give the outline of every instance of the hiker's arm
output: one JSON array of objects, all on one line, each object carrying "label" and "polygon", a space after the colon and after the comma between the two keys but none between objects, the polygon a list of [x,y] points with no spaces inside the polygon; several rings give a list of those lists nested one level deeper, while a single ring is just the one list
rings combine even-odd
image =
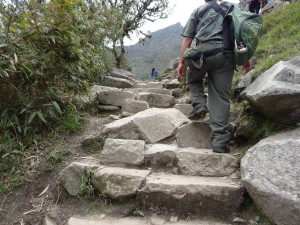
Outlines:
[{"label": "hiker's arm", "polygon": [[178,78],[181,80],[185,75],[186,69],[184,63],[184,59],[183,57],[185,50],[191,46],[193,39],[194,38],[187,37],[186,36],[183,40],[181,48],[179,61],[177,69],[177,72],[179,76]]}]

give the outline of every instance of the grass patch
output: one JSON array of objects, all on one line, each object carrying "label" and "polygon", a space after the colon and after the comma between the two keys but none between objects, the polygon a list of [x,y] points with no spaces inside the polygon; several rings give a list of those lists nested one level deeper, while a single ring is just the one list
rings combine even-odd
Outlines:
[{"label": "grass patch", "polygon": [[59,120],[59,124],[64,132],[71,133],[75,133],[80,130],[84,126],[84,122],[83,118],[79,115],[75,113],[71,112],[68,112],[66,115]]},{"label": "grass patch", "polygon": [[259,41],[259,44],[257,48],[255,53],[254,60],[256,61],[254,77],[256,77],[263,72],[270,68],[279,61],[283,60],[284,61],[296,56],[300,54],[300,16],[299,12],[300,8],[300,2],[295,2],[285,6],[281,9],[275,13],[271,13],[263,16],[263,21],[264,25],[263,30],[263,34]]},{"label": "grass patch", "polygon": [[42,174],[54,171],[57,167],[59,163],[61,163],[66,156],[68,156],[71,152],[68,150],[58,148],[58,149],[51,151],[46,155],[48,155],[43,163],[40,164],[37,169],[37,173],[38,175],[42,175]]},{"label": "grass patch", "polygon": [[88,170],[83,178],[83,182],[79,188],[77,195],[78,198],[83,199],[90,198],[94,196],[95,196],[95,188],[92,183],[92,178],[93,172]]},{"label": "grass patch", "polygon": [[252,225],[258,225],[256,224],[265,225],[276,225],[269,220],[267,216],[262,213],[255,205],[253,201],[247,192],[244,197],[244,201],[241,207],[240,213],[241,217],[245,220],[247,224]]},{"label": "grass patch", "polygon": [[137,207],[138,208],[134,208],[132,212],[132,215],[138,217],[144,217],[145,216],[143,211]]},{"label": "grass patch", "polygon": [[23,183],[33,171],[37,170],[37,175],[53,171],[57,166],[69,152],[61,149],[53,149],[53,146],[57,146],[63,132],[68,133],[73,133],[81,129],[84,125],[84,121],[73,105],[70,105],[65,113],[62,117],[48,120],[43,129],[33,129],[34,124],[30,123],[22,124],[13,113],[8,117],[2,115],[0,119],[0,192],[8,192]]},{"label": "grass patch", "polygon": [[280,131],[290,130],[295,128],[295,126],[291,126],[279,123],[273,120],[258,112],[257,112],[252,113],[247,115],[247,119],[249,123],[248,125],[249,129],[249,140],[254,140],[255,142],[257,141],[265,138]]}]

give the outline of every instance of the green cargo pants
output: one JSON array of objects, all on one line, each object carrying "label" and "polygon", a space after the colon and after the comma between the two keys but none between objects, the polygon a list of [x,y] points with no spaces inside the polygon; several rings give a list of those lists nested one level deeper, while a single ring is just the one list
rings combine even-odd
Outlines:
[{"label": "green cargo pants", "polygon": [[[235,66],[232,55],[225,56],[223,52],[203,59],[202,66],[199,60],[190,59],[185,57],[185,62],[187,69],[187,84],[190,90],[190,95],[189,100],[193,105],[200,104],[206,105],[206,99],[204,93],[204,86],[203,79],[207,73],[208,83],[208,107],[210,115],[210,126],[212,131],[211,136],[211,142],[213,146],[226,146],[230,138],[230,133],[228,130],[228,122],[230,106],[231,85]],[[208,49],[218,48],[222,46],[220,43],[206,43],[196,47],[204,51]],[[192,49],[187,49],[185,56],[189,54]],[[200,64],[201,68],[198,68]]]}]

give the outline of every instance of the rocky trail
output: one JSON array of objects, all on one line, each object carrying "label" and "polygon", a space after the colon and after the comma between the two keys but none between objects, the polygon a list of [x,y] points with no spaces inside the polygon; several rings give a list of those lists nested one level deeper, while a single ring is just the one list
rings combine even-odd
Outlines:
[{"label": "rocky trail", "polygon": [[[51,173],[44,172],[41,176],[34,177],[12,194],[3,198],[0,203],[0,225],[116,225],[133,225],[138,224],[161,225],[165,224],[188,225],[248,224],[239,215],[246,191],[240,180],[240,151],[233,145],[230,154],[217,154],[212,152],[210,141],[209,115],[199,121],[192,121],[187,118],[192,109],[191,105],[187,104],[186,91],[172,73],[162,81],[144,83],[135,80],[128,71],[115,70],[101,85],[93,85],[90,95],[83,100],[89,105],[95,105],[109,116],[86,116],[86,125],[80,133],[63,138],[63,141],[53,146],[52,154],[67,152],[62,161]],[[298,134],[299,129],[276,139],[282,140],[279,145],[289,146]],[[252,170],[250,165],[244,176],[261,171]],[[277,142],[271,138],[266,141],[267,146],[271,146]],[[251,153],[243,164],[253,161]],[[264,159],[259,166],[263,166],[268,161]],[[255,154],[258,163],[260,158]]]},{"label": "rocky trail", "polygon": [[[61,184],[69,195],[76,196],[90,184],[110,209],[111,205],[125,204],[124,213],[105,213],[105,211],[90,215],[81,212],[68,219],[66,225],[88,224],[92,225],[115,224],[232,224],[238,210],[242,203],[244,190],[239,181],[237,173],[239,166],[238,154],[217,154],[212,152],[209,139],[210,130],[207,117],[201,121],[191,121],[187,117],[192,108],[183,96],[184,90],[176,80],[172,80],[167,83],[155,82],[141,83],[129,79],[110,77],[106,80],[106,86],[94,86],[93,91],[101,109],[106,110],[113,110],[117,107],[122,107],[122,114],[108,117],[111,122],[104,123],[95,129],[90,129],[81,138],[80,147],[95,154],[70,162],[61,172],[59,178]],[[57,224],[54,218],[46,216],[47,224]],[[95,125],[98,118],[91,118],[90,124]],[[146,216],[143,218],[135,218],[142,215]],[[86,183],[87,179],[91,183]]]},{"label": "rocky trail", "polygon": [[85,100],[89,103],[97,102],[99,108],[103,111],[113,111],[122,109],[120,113],[104,117],[87,116],[87,123],[83,130],[78,134],[66,138],[64,142],[60,144],[59,149],[65,149],[71,152],[56,169],[54,173],[43,175],[36,180],[29,181],[26,186],[21,188],[13,195],[28,203],[14,204],[15,200],[11,197],[3,200],[2,207],[9,211],[1,224],[23,224],[66,225],[143,224],[231,224],[243,200],[242,196],[244,191],[237,178],[237,172],[239,165],[239,158],[230,154],[214,154],[210,148],[208,117],[200,121],[191,121],[186,117],[192,109],[191,105],[187,104],[183,89],[176,79],[171,79],[166,85],[159,82],[150,82],[144,83],[138,82],[126,74],[119,74],[118,77],[112,76],[106,79],[103,86],[93,86],[90,97]]}]

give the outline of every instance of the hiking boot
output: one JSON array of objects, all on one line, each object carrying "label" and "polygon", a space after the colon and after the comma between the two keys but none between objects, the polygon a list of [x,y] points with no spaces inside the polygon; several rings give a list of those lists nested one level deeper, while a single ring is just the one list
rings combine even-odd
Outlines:
[{"label": "hiking boot", "polygon": [[213,146],[213,152],[218,153],[230,153],[230,148],[226,146]]},{"label": "hiking boot", "polygon": [[202,118],[208,113],[208,109],[206,105],[201,105],[199,104],[195,106],[194,107],[188,118],[192,120],[196,120]]}]

